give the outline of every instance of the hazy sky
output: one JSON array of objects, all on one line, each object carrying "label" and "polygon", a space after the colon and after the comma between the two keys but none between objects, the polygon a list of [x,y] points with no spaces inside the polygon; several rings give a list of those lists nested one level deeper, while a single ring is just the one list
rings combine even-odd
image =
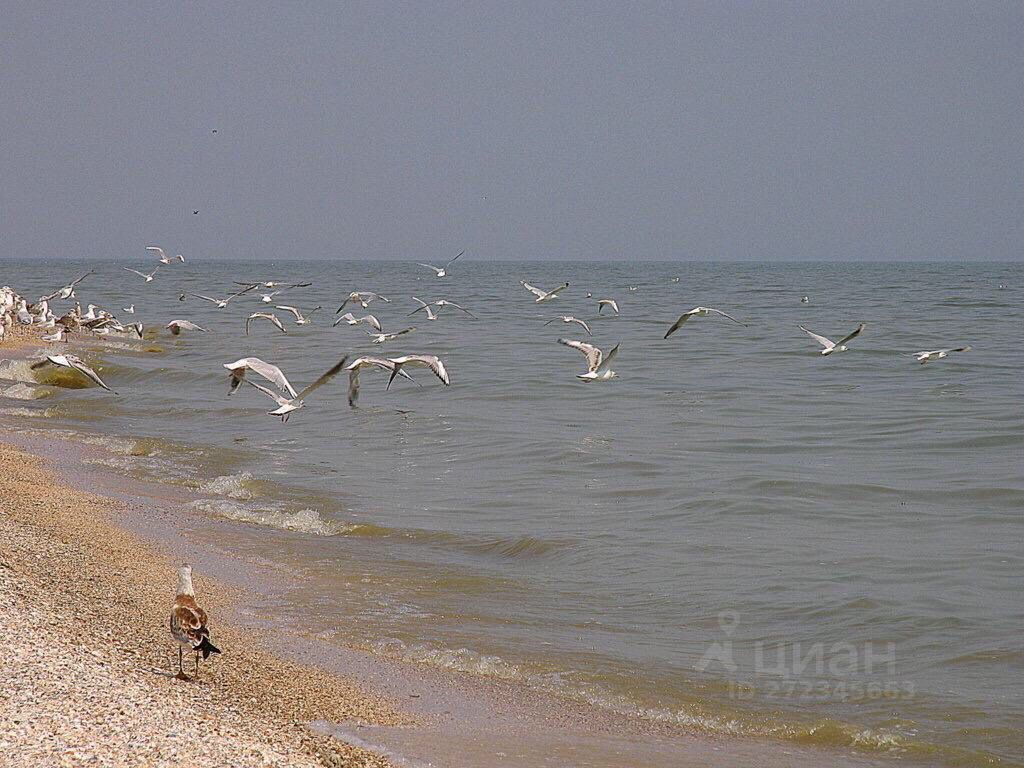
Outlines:
[{"label": "hazy sky", "polygon": [[47,3],[0,0],[0,257],[141,257],[151,242],[194,257],[441,259],[467,247],[467,259],[645,258],[706,260],[1021,259],[1024,226],[1024,3],[826,3],[430,2]]}]

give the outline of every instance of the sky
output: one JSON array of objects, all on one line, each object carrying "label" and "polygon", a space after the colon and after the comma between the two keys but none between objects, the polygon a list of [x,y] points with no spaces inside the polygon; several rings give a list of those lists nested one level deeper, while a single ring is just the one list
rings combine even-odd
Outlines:
[{"label": "sky", "polygon": [[195,259],[384,259],[441,261],[466,248],[466,259],[839,260],[1021,260],[1024,225],[1024,4],[1017,2],[660,3],[650,2],[365,2],[45,3],[0,0],[0,265],[7,258],[143,258],[150,243]]}]

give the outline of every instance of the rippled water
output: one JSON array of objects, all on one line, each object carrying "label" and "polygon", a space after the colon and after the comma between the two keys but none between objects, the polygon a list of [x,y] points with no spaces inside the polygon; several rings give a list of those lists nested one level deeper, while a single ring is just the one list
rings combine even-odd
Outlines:
[{"label": "rippled water", "polygon": [[[1024,270],[1016,265],[493,264],[459,261],[450,277],[439,281],[414,265],[377,263],[195,264],[164,268],[148,286],[109,262],[81,286],[80,299],[119,309],[133,301],[147,326],[185,317],[212,330],[89,354],[121,397],[54,386],[0,400],[0,418],[17,425],[70,427],[83,436],[119,436],[105,465],[193,487],[195,512],[236,522],[236,547],[286,564],[305,577],[302,593],[275,597],[278,609],[310,632],[421,661],[558,688],[615,707],[710,730],[859,746],[945,764],[1001,764],[1024,756],[1024,605],[1020,577],[1024,563],[1024,354],[1020,346]],[[350,290],[377,290],[394,301],[370,305],[387,330],[418,327],[382,351],[440,354],[453,377],[447,389],[421,369],[412,373],[423,387],[364,373],[360,409],[348,409],[343,379],[319,391],[285,426],[265,414],[269,401],[248,387],[228,400],[224,362],[252,354],[281,365],[299,388],[347,352],[380,352],[360,327],[330,327],[333,311]],[[222,310],[193,299],[177,302],[181,290],[226,296],[233,280],[313,280],[276,298],[303,308],[324,305],[313,325],[280,333],[260,323],[245,337],[244,317],[263,305],[247,295]],[[583,356],[554,342],[559,336],[580,337],[577,326],[541,323],[558,313],[592,319],[595,344],[621,345],[614,382],[583,384]],[[55,289],[82,266],[0,262],[0,279],[31,295]],[[838,339],[863,320],[869,327],[844,353],[823,358],[797,324]],[[661,337],[679,312],[698,304],[722,308],[749,324],[743,328],[719,317],[696,318],[666,342]],[[413,311],[411,295],[462,302],[479,320],[451,311],[433,323]],[[973,351],[921,367],[908,352],[965,344]],[[517,284],[522,278],[543,287],[572,283],[560,299],[540,306]],[[619,300],[622,317],[598,317],[587,291]]]}]

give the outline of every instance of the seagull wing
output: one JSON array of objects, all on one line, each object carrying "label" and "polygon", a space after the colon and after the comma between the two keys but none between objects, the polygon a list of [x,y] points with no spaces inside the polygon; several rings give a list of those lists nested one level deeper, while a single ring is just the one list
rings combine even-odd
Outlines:
[{"label": "seagull wing", "polygon": [[165,252],[161,247],[155,246],[146,246],[145,250],[154,252],[162,259],[166,258]]},{"label": "seagull wing", "polygon": [[578,324],[584,328],[588,333],[588,334],[592,335],[592,331],[590,327],[584,320],[577,318],[571,318],[569,322],[573,322]]},{"label": "seagull wing", "polygon": [[837,346],[841,346],[850,341],[856,337],[861,334],[866,327],[866,323],[860,323],[856,329],[838,342]]},{"label": "seagull wing", "polygon": [[569,287],[569,283],[567,282],[550,291],[545,295],[549,296],[555,296],[564,290]]},{"label": "seagull wing", "polygon": [[693,310],[691,310],[682,314],[672,326],[668,330],[663,338],[666,339],[678,330],[693,314]]},{"label": "seagull wing", "polygon": [[826,349],[837,346],[830,340],[809,330],[802,326],[798,327],[813,338]]},{"label": "seagull wing", "polygon": [[421,305],[407,316],[411,316],[416,313],[423,310],[428,308],[429,305],[425,302],[417,297],[413,296],[412,299]]},{"label": "seagull wing", "polygon": [[540,289],[530,284],[525,282],[521,282],[522,286],[537,297],[542,297],[546,295],[546,293]]},{"label": "seagull wing", "polygon": [[586,357],[589,371],[596,371],[602,363],[603,354],[600,349],[593,345],[583,342],[574,340],[559,338],[558,342],[564,345],[575,349],[581,352]]},{"label": "seagull wing", "polygon": [[617,354],[619,349],[620,344],[616,344],[616,346],[605,356],[596,370],[601,373],[609,369],[611,363]]},{"label": "seagull wing", "polygon": [[285,375],[280,368],[272,364],[266,362],[258,358],[245,358],[247,368],[271,382],[281,390],[289,393],[293,398],[297,396],[296,392]]},{"label": "seagull wing", "polygon": [[263,386],[244,378],[241,380],[265,394],[277,403],[278,406],[283,406],[289,404],[290,401],[282,396]]},{"label": "seagull wing", "polygon": [[746,325],[734,317],[723,311],[717,309],[711,308],[707,308],[710,312],[718,314],[725,317],[742,326],[746,327]]},{"label": "seagull wing", "polygon": [[205,295],[195,294],[190,293],[185,295],[187,295],[202,299],[210,302],[215,304],[219,304],[220,300]]},{"label": "seagull wing", "polygon": [[347,355],[323,374],[315,381],[299,393],[296,398],[298,400],[304,400],[310,394],[317,389],[330,381],[335,375],[343,369],[348,357]]},{"label": "seagull wing", "polygon": [[283,305],[278,305],[274,307],[279,310],[290,312],[294,317],[296,321],[303,319],[300,311],[296,308],[291,306]]},{"label": "seagull wing", "polygon": [[446,269],[455,261],[465,253],[465,250],[459,252],[456,256],[451,259],[446,263],[445,268]]},{"label": "seagull wing", "polygon": [[69,285],[73,288],[75,286],[87,277],[94,274],[94,270],[90,270],[77,279],[72,281]]},{"label": "seagull wing", "polygon": [[443,363],[437,356],[427,355],[409,355],[390,359],[392,363],[398,366],[409,364],[426,367],[432,371],[436,377],[446,385],[450,385],[450,378]]},{"label": "seagull wing", "polygon": [[70,368],[78,371],[102,388],[108,391],[113,392],[102,380],[96,372],[78,358],[69,356],[66,358]]},{"label": "seagull wing", "polygon": [[150,276],[143,273],[139,271],[125,267],[121,268],[125,270],[135,274],[143,278],[149,278]]},{"label": "seagull wing", "polygon": [[444,270],[429,264],[423,263],[417,263],[418,266],[420,266],[431,269],[437,273],[444,271]]},{"label": "seagull wing", "polygon": [[383,330],[380,321],[373,315],[367,315],[359,319],[359,322],[366,322],[374,328],[379,332]]},{"label": "seagull wing", "polygon": [[457,309],[476,319],[476,316],[470,311],[464,307],[453,302],[448,301],[445,306],[449,306]]}]

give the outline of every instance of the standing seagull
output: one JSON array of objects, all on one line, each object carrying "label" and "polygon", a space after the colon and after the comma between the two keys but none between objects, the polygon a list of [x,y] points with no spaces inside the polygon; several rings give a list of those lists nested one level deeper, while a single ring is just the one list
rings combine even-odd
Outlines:
[{"label": "standing seagull", "polygon": [[447,270],[451,264],[464,254],[465,249],[447,262],[444,267],[440,268],[429,264],[421,263],[417,265],[433,270],[438,278],[444,278],[447,274]]},{"label": "standing seagull", "polygon": [[606,356],[598,347],[584,342],[561,338],[557,341],[564,345],[575,349],[584,354],[588,365],[588,372],[584,374],[578,374],[577,378],[585,381],[606,380],[617,377],[617,372],[610,370],[610,363],[617,354],[619,347],[618,343]]},{"label": "standing seagull", "polygon": [[157,266],[151,273],[147,274],[141,272],[127,267],[123,267],[124,270],[131,272],[143,278],[145,283],[152,282],[156,274],[159,269]]},{"label": "standing seagull", "polygon": [[298,394],[290,399],[282,396],[260,385],[245,379],[244,381],[265,394],[276,402],[279,407],[267,413],[270,415],[280,416],[283,422],[287,421],[292,412],[304,407],[304,399],[317,389],[331,380],[343,367],[348,359],[346,355],[336,364]]},{"label": "standing seagull", "polygon": [[824,347],[819,353],[824,356],[836,352],[847,351],[846,343],[859,335],[866,327],[866,323],[860,323],[856,329],[837,343],[833,342],[827,338],[812,332],[802,326],[798,327]]},{"label": "standing seagull", "polygon": [[165,326],[173,335],[177,336],[184,330],[203,332],[207,332],[207,329],[203,328],[198,325],[186,320],[172,320]]},{"label": "standing seagull", "polygon": [[945,358],[952,352],[965,352],[971,350],[971,346],[964,346],[966,347],[945,349],[929,351],[924,351],[913,353],[919,363],[925,364],[931,361]]},{"label": "standing seagull", "polygon": [[609,306],[615,313],[617,316],[619,313],[619,308],[617,302],[613,299],[598,299],[599,309],[599,314],[603,311],[604,306]]},{"label": "standing seagull", "polygon": [[550,291],[546,292],[522,280],[521,285],[530,292],[536,296],[535,303],[540,303],[552,300],[558,297],[559,293],[569,287],[569,283],[567,282]]},{"label": "standing seagull", "polygon": [[102,388],[114,394],[117,394],[105,384],[96,372],[76,356],[68,354],[66,355],[48,355],[45,359],[31,365],[32,370],[38,369],[48,364],[69,368],[77,371]]},{"label": "standing seagull", "polygon": [[207,624],[208,618],[206,613],[196,602],[192,579],[192,570],[190,565],[184,563],[178,570],[178,586],[169,621],[171,635],[178,644],[179,656],[179,671],[175,679],[182,680],[189,680],[183,670],[182,662],[183,650],[186,648],[195,653],[195,675],[193,679],[198,679],[199,663],[199,654],[205,660],[213,653],[222,653],[211,642]]},{"label": "standing seagull", "polygon": [[712,308],[698,306],[682,314],[674,324],[669,329],[663,338],[666,339],[678,330],[686,321],[695,316],[707,316],[710,314],[717,314],[725,317],[740,325],[745,327],[745,324],[723,311]]},{"label": "standing seagull", "polygon": [[250,370],[271,382],[283,392],[287,392],[293,399],[298,395],[281,369],[256,357],[246,357],[222,366],[231,372],[230,386],[228,394],[229,396],[235,392],[243,380],[247,371]]},{"label": "standing seagull", "polygon": [[593,335],[590,327],[584,320],[571,316],[559,316],[545,322],[544,325],[547,325],[553,322],[560,320],[565,323],[577,323],[586,330],[588,334]]}]

